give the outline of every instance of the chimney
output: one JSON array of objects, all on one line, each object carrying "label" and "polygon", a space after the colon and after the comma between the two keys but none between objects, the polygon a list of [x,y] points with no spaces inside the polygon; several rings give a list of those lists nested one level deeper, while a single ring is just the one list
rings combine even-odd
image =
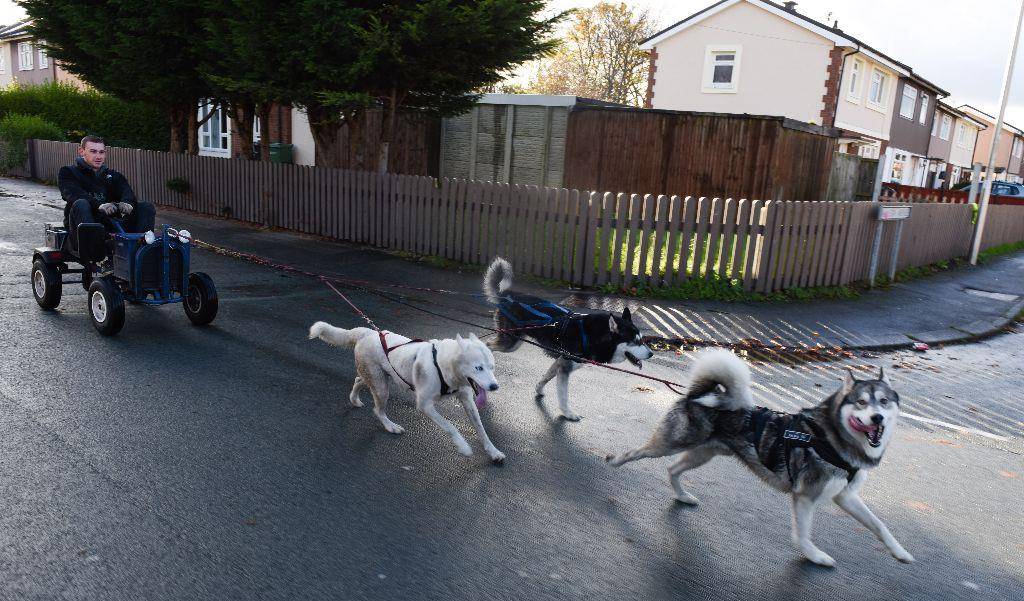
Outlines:
[{"label": "chimney", "polygon": [[797,2],[793,1],[788,1],[784,3],[784,7],[787,11],[796,13],[796,10]]}]

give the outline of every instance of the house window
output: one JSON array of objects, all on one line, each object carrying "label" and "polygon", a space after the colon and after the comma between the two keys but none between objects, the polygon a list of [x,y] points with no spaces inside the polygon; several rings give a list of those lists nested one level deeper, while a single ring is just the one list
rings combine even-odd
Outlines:
[{"label": "house window", "polygon": [[907,155],[902,153],[895,153],[890,177],[892,181],[898,182],[902,182],[904,173],[906,167]]},{"label": "house window", "polygon": [[38,51],[39,65],[38,65],[40,69],[45,69],[49,67],[49,61],[48,56],[44,48],[39,48]]},{"label": "house window", "polygon": [[855,102],[859,102],[860,98],[860,91],[862,75],[864,68],[864,64],[862,60],[858,59],[854,59],[851,65],[849,85],[848,88],[848,99]]},{"label": "house window", "polygon": [[210,117],[200,128],[200,138],[199,142],[200,154],[216,156],[229,156],[230,129],[226,113],[219,105],[205,104],[199,110],[198,119],[202,120],[212,113]]},{"label": "house window", "polygon": [[868,101],[878,107],[884,107],[885,91],[887,81],[887,77],[884,73],[877,69],[873,69],[871,79]]},{"label": "house window", "polygon": [[738,88],[738,83],[740,63],[740,46],[720,46],[714,47],[708,46],[706,56],[703,90],[707,92],[736,92]]},{"label": "house window", "polygon": [[1024,143],[1019,138],[1015,138],[1013,144],[1013,156],[1020,158],[1024,152]]},{"label": "house window", "polygon": [[907,119],[913,120],[915,107],[917,99],[917,90],[909,85],[905,85],[902,94],[902,99],[900,107],[900,116]]},{"label": "house window", "polygon": [[22,42],[18,44],[19,54],[19,70],[25,71],[33,69],[33,51],[31,43],[27,42]]},{"label": "house window", "polygon": [[923,93],[921,95],[921,107],[920,111],[919,121],[921,125],[925,125],[929,102],[929,96]]},{"label": "house window", "polygon": [[940,136],[941,140],[949,140],[951,131],[952,124],[952,120],[951,116],[947,115],[943,115]]},{"label": "house window", "polygon": [[957,127],[957,144],[960,146],[966,146],[966,127],[964,123],[959,123]]},{"label": "house window", "polygon": [[[5,74],[6,72],[6,64],[4,58],[4,53],[0,51],[0,74]],[[6,49],[1,46],[0,45],[0,50],[3,50]]]},{"label": "house window", "polygon": [[939,132],[939,128],[940,120],[939,115],[937,112],[933,118],[933,126],[931,132],[931,137],[937,137]]}]

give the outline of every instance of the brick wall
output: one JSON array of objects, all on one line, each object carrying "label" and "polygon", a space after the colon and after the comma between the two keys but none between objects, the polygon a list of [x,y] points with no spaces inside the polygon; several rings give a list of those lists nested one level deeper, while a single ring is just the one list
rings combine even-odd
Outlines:
[{"label": "brick wall", "polygon": [[649,63],[648,84],[644,104],[644,108],[653,108],[653,101],[655,78],[657,67],[656,63],[658,56],[656,48],[652,48],[649,54]]},{"label": "brick wall", "polygon": [[[291,110],[290,106],[280,105],[274,105],[270,113],[268,130],[270,143],[292,143],[291,118]],[[232,118],[231,123],[231,142],[232,158],[240,158],[240,140],[238,133],[236,121]],[[265,135],[267,132],[260,132]]]},{"label": "brick wall", "polygon": [[842,65],[844,53],[841,47],[833,47],[830,52],[830,60],[827,69],[827,77],[825,83],[825,90],[822,99],[824,105],[820,114],[821,118],[821,124],[828,127],[834,127],[840,88],[840,80],[842,73]]}]

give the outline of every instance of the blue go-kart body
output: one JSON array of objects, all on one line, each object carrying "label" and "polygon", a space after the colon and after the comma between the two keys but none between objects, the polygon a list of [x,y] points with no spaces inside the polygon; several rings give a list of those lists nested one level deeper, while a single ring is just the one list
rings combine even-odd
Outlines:
[{"label": "blue go-kart body", "polygon": [[[209,324],[217,314],[218,298],[212,279],[202,272],[190,272],[191,241],[187,234],[165,225],[156,231],[145,234],[125,232],[120,220],[110,218],[106,224],[83,224],[79,229],[79,249],[73,252],[69,245],[67,229],[61,224],[46,224],[44,230],[46,246],[35,249],[31,278],[34,296],[42,309],[51,310],[59,305],[64,284],[81,283],[88,292],[89,316],[97,330],[104,335],[116,334],[123,327],[125,315],[124,302],[154,306],[182,302],[186,314],[194,325]],[[64,279],[79,274],[81,279]]]}]

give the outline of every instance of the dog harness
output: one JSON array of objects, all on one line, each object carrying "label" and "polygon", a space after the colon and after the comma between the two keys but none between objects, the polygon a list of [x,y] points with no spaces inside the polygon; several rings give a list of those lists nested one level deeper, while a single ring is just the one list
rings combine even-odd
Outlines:
[{"label": "dog harness", "polygon": [[[390,364],[389,353],[405,345],[422,343],[427,342],[421,339],[412,339],[402,343],[389,347],[386,340],[386,336],[389,332],[381,330],[378,333],[382,347],[389,364],[394,372],[411,391],[415,391],[414,386],[410,383]],[[443,376],[441,369],[437,360],[437,346],[431,343],[433,364],[436,370],[439,381],[441,385],[441,395],[451,394],[454,390],[450,388]]]},{"label": "dog harness", "polygon": [[[817,424],[802,413],[788,414],[777,412],[761,406],[752,410],[747,410],[746,429],[747,439],[754,447],[763,465],[774,473],[780,462],[784,460],[791,485],[796,480],[789,461],[794,448],[812,448],[822,460],[846,472],[848,482],[852,481],[859,470],[844,459],[829,442],[826,435]],[[762,457],[760,453],[760,442],[765,430],[772,423],[776,429],[776,437],[766,456]]]},{"label": "dog harness", "polygon": [[[561,325],[557,337],[560,343],[564,340],[564,336],[570,323],[574,321],[578,325],[581,343],[582,354],[586,355],[588,347],[588,340],[582,319],[573,320],[573,317],[582,316],[563,306],[547,301],[530,304],[509,298],[505,298],[498,306],[498,310],[515,325],[517,329],[525,329]],[[516,315],[513,309],[519,309],[520,315]],[[548,313],[539,309],[548,309],[554,313]],[[564,344],[560,344],[564,352]]]}]

